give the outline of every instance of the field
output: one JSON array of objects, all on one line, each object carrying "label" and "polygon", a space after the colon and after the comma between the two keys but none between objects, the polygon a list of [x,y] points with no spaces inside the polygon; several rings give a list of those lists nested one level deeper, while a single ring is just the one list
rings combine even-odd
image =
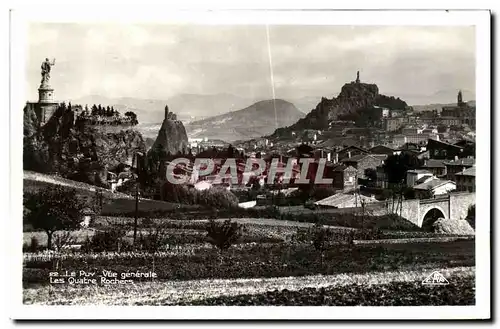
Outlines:
[{"label": "field", "polygon": [[[138,235],[146,236],[161,226],[162,242],[158,250],[111,250],[99,251],[81,250],[77,247],[99,233],[124,230],[123,242],[132,243],[134,218],[129,215],[135,204],[131,197],[109,193],[104,195],[112,215],[100,215],[95,218],[90,228],[71,231],[74,246],[58,251],[46,251],[47,238],[45,232],[25,231],[23,261],[24,304],[67,305],[103,304],[108,305],[469,305],[475,304],[475,262],[474,237],[428,233],[386,218],[382,226],[394,229],[363,229],[346,221],[336,225],[323,225],[332,235],[322,251],[314,247],[311,222],[272,218],[219,216],[215,221],[221,224],[228,219],[242,226],[241,236],[226,250],[218,250],[207,238],[208,219],[182,219],[183,215],[197,210],[192,208],[179,211],[179,205],[150,200],[141,200],[145,215],[138,219]],[[437,270],[449,283],[441,286],[423,285],[423,281]],[[25,187],[32,190],[53,182],[31,178],[25,181]],[[158,212],[175,209],[175,216],[159,216]],[[33,237],[39,242],[37,248],[29,249]],[[81,194],[95,192],[82,185]]]}]

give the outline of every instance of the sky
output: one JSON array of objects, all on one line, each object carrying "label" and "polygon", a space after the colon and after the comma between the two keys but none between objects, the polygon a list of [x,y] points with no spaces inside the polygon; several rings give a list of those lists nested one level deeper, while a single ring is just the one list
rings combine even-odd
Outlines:
[{"label": "sky", "polygon": [[397,96],[412,95],[431,95],[444,90],[466,90],[475,92],[475,27],[459,26],[283,26],[270,25],[268,31],[264,25],[227,26],[177,25],[133,25],[82,23],[31,23],[28,30],[26,65],[27,82],[26,89],[30,99],[37,100],[37,88],[40,82],[40,66],[45,57],[57,59],[51,74],[51,83],[60,99],[75,99],[89,95],[101,95],[111,97],[129,97],[151,99],[167,99],[177,94],[210,94],[227,93],[242,97],[268,99],[274,97],[290,100],[311,96],[334,97],[345,83],[354,80],[359,69],[362,82],[376,83],[381,93]]}]

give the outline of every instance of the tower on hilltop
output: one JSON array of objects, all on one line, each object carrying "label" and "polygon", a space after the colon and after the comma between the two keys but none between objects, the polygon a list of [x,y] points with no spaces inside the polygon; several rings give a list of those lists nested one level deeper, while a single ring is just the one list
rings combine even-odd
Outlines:
[{"label": "tower on hilltop", "polygon": [[356,81],[354,82],[359,83],[360,83],[360,79],[359,76],[360,72],[358,70],[357,72]]}]

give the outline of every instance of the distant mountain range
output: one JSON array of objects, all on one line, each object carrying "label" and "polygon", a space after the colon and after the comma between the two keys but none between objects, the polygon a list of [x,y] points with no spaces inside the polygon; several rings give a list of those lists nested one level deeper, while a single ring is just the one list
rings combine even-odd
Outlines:
[{"label": "distant mountain range", "polygon": [[263,136],[272,133],[276,128],[288,126],[294,123],[306,114],[300,111],[290,102],[280,99],[260,101],[246,108],[201,120],[195,121],[186,125],[187,133],[190,138],[198,138],[207,137],[210,139],[220,139],[229,142],[237,140],[245,140]]},{"label": "distant mountain range", "polygon": [[[456,101],[455,103],[437,104],[418,105],[414,105],[412,106],[415,112],[418,112],[432,110],[436,110],[439,112],[441,111],[443,107],[448,106],[455,106],[457,105]],[[474,107],[476,106],[476,102],[475,100],[471,100],[471,101],[466,102],[469,106]]]},{"label": "distant mountain range", "polygon": [[[458,89],[447,89],[445,90],[440,90],[430,95],[423,95],[400,93],[396,93],[400,98],[405,100],[410,106],[418,105],[435,104],[445,104],[456,103],[458,91]],[[475,92],[468,90],[462,89],[463,100],[466,101],[475,100],[476,97]],[[388,93],[391,94],[396,94],[394,93]]]}]

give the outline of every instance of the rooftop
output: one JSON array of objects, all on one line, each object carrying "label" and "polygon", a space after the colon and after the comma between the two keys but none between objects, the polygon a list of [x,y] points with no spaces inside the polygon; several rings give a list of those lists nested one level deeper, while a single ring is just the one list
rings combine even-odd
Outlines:
[{"label": "rooftop", "polygon": [[444,168],[446,167],[443,160],[433,159],[428,159],[422,167],[425,168]]},{"label": "rooftop", "polygon": [[365,195],[359,195],[338,193],[321,200],[315,202],[316,205],[333,207],[340,208],[355,207],[356,205],[361,206],[361,202],[369,203],[378,202],[376,199],[364,196]]},{"label": "rooftop", "polygon": [[423,190],[431,190],[440,186],[450,183],[455,184],[455,182],[449,180],[445,180],[437,179],[438,178],[431,180],[421,184],[417,185],[413,187],[414,189]]},{"label": "rooftop", "polygon": [[447,166],[474,166],[475,164],[475,159],[473,158],[461,158],[453,160],[443,162]]},{"label": "rooftop", "polygon": [[464,171],[457,173],[454,175],[469,176],[474,176],[475,178],[475,166],[473,166],[473,167],[465,169]]},{"label": "rooftop", "polygon": [[356,155],[349,158],[345,158],[340,161],[343,162],[358,162],[362,160],[367,157],[369,157],[382,161],[386,159],[387,157],[386,155],[372,154],[358,154],[360,155]]},{"label": "rooftop", "polygon": [[430,174],[432,173],[427,170],[423,169],[416,169],[412,170],[408,170],[407,173],[424,174]]}]

